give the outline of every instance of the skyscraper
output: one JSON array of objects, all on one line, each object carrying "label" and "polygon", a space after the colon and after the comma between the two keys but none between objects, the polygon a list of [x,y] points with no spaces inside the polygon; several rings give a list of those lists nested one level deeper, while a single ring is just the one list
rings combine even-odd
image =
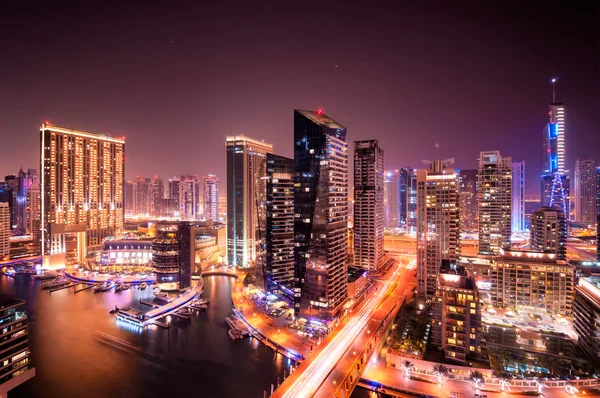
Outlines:
[{"label": "skyscraper", "polygon": [[134,214],[137,216],[148,216],[150,213],[150,189],[151,181],[149,178],[139,177],[135,177],[133,190],[134,192]]},{"label": "skyscraper", "polygon": [[219,197],[218,188],[218,177],[215,175],[207,175],[203,177],[204,203],[204,216],[205,220],[218,221],[218,201]]},{"label": "skyscraper", "polygon": [[134,197],[135,199],[134,192],[134,182],[130,181],[126,181],[124,185],[124,210],[125,214],[129,216],[134,215]]},{"label": "skyscraper", "polygon": [[428,168],[417,170],[417,292],[422,297],[431,297],[435,292],[438,272],[443,259],[454,260],[458,259],[460,237],[459,202],[457,188],[457,179],[454,170],[448,167],[455,162],[453,158],[448,160],[424,161]]},{"label": "skyscraper", "polygon": [[39,185],[34,185],[27,190],[26,199],[26,215],[27,231],[31,236],[35,246],[39,249],[41,244],[41,193]]},{"label": "skyscraper", "polygon": [[407,232],[413,232],[416,225],[416,170],[409,168],[401,168],[399,172],[399,217],[398,222],[401,227],[404,227]]},{"label": "skyscraper", "polygon": [[546,207],[542,207],[534,212],[531,219],[530,234],[531,232],[531,249],[535,251],[555,253],[558,260],[566,260],[566,242],[567,238],[566,215],[561,209]]},{"label": "skyscraper", "polygon": [[590,157],[585,157],[577,159],[575,168],[574,195],[575,222],[587,225],[594,225],[596,218],[596,203],[597,197],[596,174],[595,161]]},{"label": "skyscraper", "polygon": [[570,180],[568,172],[565,168],[565,136],[566,132],[565,125],[565,105],[561,102],[556,102],[554,87],[556,79],[552,79],[553,89],[553,102],[549,104],[549,113],[548,111],[549,122],[545,126],[543,130],[543,145],[544,167],[541,182],[541,206],[559,207],[563,209],[569,219],[569,203],[568,199],[570,191]]},{"label": "skyscraper", "polygon": [[383,176],[384,152],[378,145],[378,140],[368,140],[364,141],[355,141],[354,166],[354,265],[375,273],[380,267],[383,254],[384,208]]},{"label": "skyscraper", "polygon": [[460,170],[458,174],[458,184],[461,231],[468,232],[478,231],[478,211],[477,188],[478,171],[474,169],[472,170]]},{"label": "skyscraper", "polygon": [[265,236],[266,213],[265,209],[266,197],[266,155],[273,152],[273,145],[241,135],[226,137],[227,165],[227,259],[228,264],[240,267],[250,267],[257,259],[257,255],[260,251],[260,242]]},{"label": "skyscraper", "polygon": [[22,169],[22,167],[11,182],[13,186],[13,228],[17,235],[23,235],[29,233],[27,221],[27,192],[33,187],[38,186],[38,177],[36,169],[28,169],[26,174]]},{"label": "skyscraper", "polygon": [[180,180],[178,177],[174,177],[169,179],[168,185],[168,189],[167,198],[177,200],[178,203],[179,201],[179,186]]},{"label": "skyscraper", "polygon": [[268,153],[267,158],[266,220],[265,259],[264,275],[267,292],[283,294],[294,301],[294,174],[294,160]]},{"label": "skyscraper", "polygon": [[155,218],[163,216],[164,196],[164,187],[163,180],[159,176],[155,175],[152,179],[149,186],[149,205],[150,215]]},{"label": "skyscraper", "polygon": [[186,176],[182,175],[179,182],[179,195],[180,217],[183,220],[190,220],[188,221],[196,220],[199,212],[199,184],[197,176],[188,175]]},{"label": "skyscraper", "polygon": [[521,233],[525,231],[525,200],[524,202],[525,194],[525,161],[520,162],[513,162],[512,167],[512,233]]},{"label": "skyscraper", "polygon": [[399,199],[399,170],[386,170],[384,176],[384,213],[385,211],[384,224],[386,228],[399,228],[399,208],[400,204]]},{"label": "skyscraper", "polygon": [[294,206],[295,220],[294,231],[295,237],[296,295],[301,292],[301,302],[295,304],[296,314],[302,313],[309,316],[334,317],[340,313],[347,297],[348,281],[348,149],[346,141],[346,128],[319,111],[294,110],[294,165],[295,185]]},{"label": "skyscraper", "polygon": [[8,202],[0,202],[0,260],[5,260],[9,258],[10,240],[11,233],[10,228],[10,210]]},{"label": "skyscraper", "polygon": [[[599,216],[600,214],[600,167],[596,167],[596,211]],[[1,194],[1,187],[0,185],[0,196]]]},{"label": "skyscraper", "polygon": [[42,242],[42,253],[44,257],[44,266],[51,267],[63,266],[70,236],[76,235],[76,259],[81,262],[85,256],[86,246],[98,245],[107,237],[123,229],[124,222],[123,201],[124,167],[124,139],[70,129],[45,123],[41,127],[41,152]]},{"label": "skyscraper", "polygon": [[511,233],[512,181],[512,161],[510,157],[502,157],[499,151],[480,152],[477,187],[478,193],[479,241],[479,254],[486,255],[496,255],[500,248],[510,247]]}]

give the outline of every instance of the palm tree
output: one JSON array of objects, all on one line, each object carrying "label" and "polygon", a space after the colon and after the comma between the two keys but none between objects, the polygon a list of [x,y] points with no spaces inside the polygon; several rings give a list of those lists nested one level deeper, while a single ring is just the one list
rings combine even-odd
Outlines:
[{"label": "palm tree", "polygon": [[474,384],[476,389],[480,389],[480,384],[484,383],[484,376],[482,372],[478,371],[472,371],[469,376],[469,380]]},{"label": "palm tree", "polygon": [[438,378],[438,382],[439,384],[443,384],[444,378],[448,376],[449,372],[448,368],[442,364],[435,364],[433,368],[433,375],[437,377]]},{"label": "palm tree", "polygon": [[538,378],[534,379],[534,380],[537,386],[538,392],[538,394],[542,394],[542,391],[545,386],[546,388],[546,384],[540,379]]},{"label": "palm tree", "polygon": [[404,368],[405,372],[405,378],[409,378],[411,369],[414,369],[414,364],[411,362],[407,360],[405,360],[404,362],[403,360],[402,367]]}]

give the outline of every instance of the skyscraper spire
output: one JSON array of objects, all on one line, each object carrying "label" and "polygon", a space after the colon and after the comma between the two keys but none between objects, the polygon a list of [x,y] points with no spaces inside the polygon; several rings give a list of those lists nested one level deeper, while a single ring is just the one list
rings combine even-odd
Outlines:
[{"label": "skyscraper spire", "polygon": [[552,102],[555,103],[556,101],[555,84],[557,82],[557,78],[553,78],[551,79],[552,87]]}]

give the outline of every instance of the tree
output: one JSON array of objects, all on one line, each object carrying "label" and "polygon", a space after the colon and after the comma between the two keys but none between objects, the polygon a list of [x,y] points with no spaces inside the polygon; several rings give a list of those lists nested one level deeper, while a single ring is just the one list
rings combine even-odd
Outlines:
[{"label": "tree", "polygon": [[444,379],[448,376],[449,372],[448,368],[442,364],[437,364],[433,366],[433,375],[437,377],[438,378],[438,382],[439,384],[443,384]]},{"label": "tree", "polygon": [[469,376],[469,380],[474,384],[476,389],[479,389],[480,387],[484,382],[484,376],[482,372],[478,371],[472,371]]},{"label": "tree", "polygon": [[405,360],[404,362],[403,360],[402,366],[405,371],[405,378],[409,378],[410,374],[410,371],[414,369],[414,364],[411,362],[407,360]]},{"label": "tree", "polygon": [[510,379],[504,375],[498,379],[501,387],[501,391],[504,392],[506,387],[509,387],[510,385]]}]

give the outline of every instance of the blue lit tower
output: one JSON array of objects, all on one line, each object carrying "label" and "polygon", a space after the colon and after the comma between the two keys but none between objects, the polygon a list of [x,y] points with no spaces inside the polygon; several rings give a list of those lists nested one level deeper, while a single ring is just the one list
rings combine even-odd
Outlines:
[{"label": "blue lit tower", "polygon": [[568,200],[570,187],[570,183],[568,172],[565,168],[565,108],[563,102],[556,102],[554,86],[557,79],[552,79],[553,93],[553,102],[549,104],[549,122],[544,128],[543,132],[544,140],[544,168],[541,181],[541,205],[557,207],[563,209],[568,216],[569,204]]},{"label": "blue lit tower", "polygon": [[295,314],[312,317],[331,318],[337,316],[342,310],[348,294],[348,146],[346,142],[346,128],[325,115],[321,110],[316,111],[294,110],[294,208],[295,220],[294,225],[295,289]]}]

